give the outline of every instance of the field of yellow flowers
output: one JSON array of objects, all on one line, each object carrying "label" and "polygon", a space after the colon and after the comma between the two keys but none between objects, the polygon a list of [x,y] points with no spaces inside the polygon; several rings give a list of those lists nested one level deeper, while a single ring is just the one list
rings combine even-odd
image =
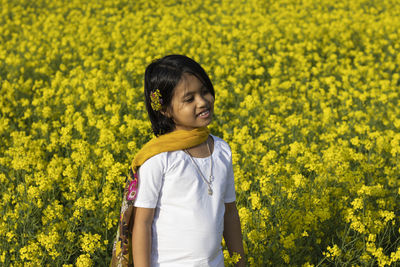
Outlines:
[{"label": "field of yellow flowers", "polygon": [[[214,134],[225,139],[232,147],[238,205],[249,266],[384,266],[400,264],[400,2],[395,0],[262,0],[178,1],[118,0],[110,1],[70,0],[0,0],[0,266],[108,266],[127,169],[135,153],[152,135],[143,100],[143,77],[145,68],[153,59],[172,53],[184,54],[197,60],[210,75],[216,90],[216,116],[210,128]],[[227,266],[235,261],[225,252]]]}]

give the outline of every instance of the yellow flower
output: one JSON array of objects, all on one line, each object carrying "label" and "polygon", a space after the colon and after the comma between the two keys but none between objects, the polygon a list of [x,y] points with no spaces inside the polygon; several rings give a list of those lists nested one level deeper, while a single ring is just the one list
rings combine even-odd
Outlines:
[{"label": "yellow flower", "polygon": [[77,267],[89,267],[93,265],[92,260],[88,254],[84,254],[80,255],[77,259],[76,264]]},{"label": "yellow flower", "polygon": [[240,209],[239,207],[239,213],[240,221],[242,225],[242,228],[245,228],[251,221],[251,215],[250,211],[246,208],[245,207],[241,207]]},{"label": "yellow flower", "polygon": [[249,198],[251,201],[252,208],[253,210],[260,209],[261,207],[261,203],[260,198],[258,193],[252,192]]},{"label": "yellow flower", "polygon": [[162,97],[160,92],[159,89],[156,89],[155,91],[150,94],[151,104],[152,109],[155,111],[159,111],[161,108],[163,102],[162,101]]},{"label": "yellow flower", "polygon": [[341,251],[339,247],[335,244],[335,245],[331,246],[333,247],[329,246],[327,248],[327,252],[324,252],[324,255],[331,259],[335,259],[333,258],[338,257],[341,255]]},{"label": "yellow flower", "polygon": [[353,200],[352,203],[351,203],[355,210],[359,209],[363,209],[364,208],[363,199],[359,198],[357,198]]},{"label": "yellow flower", "polygon": [[89,234],[85,233],[81,236],[80,241],[81,239],[81,245],[82,251],[83,251],[89,255],[94,253],[96,250],[100,248],[100,242],[101,236],[97,234]]},{"label": "yellow flower", "polygon": [[296,174],[292,175],[292,177],[293,181],[294,179],[294,184],[296,188],[304,186],[304,179],[303,175],[299,174]]},{"label": "yellow flower", "polygon": [[0,257],[0,262],[3,263],[5,262],[6,252],[7,251],[3,251]]}]

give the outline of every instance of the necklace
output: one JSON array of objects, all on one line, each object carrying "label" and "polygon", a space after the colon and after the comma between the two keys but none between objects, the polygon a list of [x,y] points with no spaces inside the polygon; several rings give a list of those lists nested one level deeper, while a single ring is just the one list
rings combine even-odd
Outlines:
[{"label": "necklace", "polygon": [[210,171],[209,180],[207,180],[201,171],[199,167],[195,161],[194,160],[191,154],[185,149],[184,150],[189,156],[194,165],[205,183],[207,184],[208,188],[208,194],[211,195],[213,194],[213,189],[212,191],[211,185],[214,180],[214,178],[212,172],[213,166],[213,162],[212,155],[210,151],[209,143],[207,141],[207,145],[208,151],[210,155],[211,164],[210,165]]}]

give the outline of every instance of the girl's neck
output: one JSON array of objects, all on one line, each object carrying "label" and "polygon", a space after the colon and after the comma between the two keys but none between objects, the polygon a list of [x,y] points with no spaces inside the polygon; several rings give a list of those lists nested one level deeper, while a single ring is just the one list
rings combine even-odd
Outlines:
[{"label": "girl's neck", "polygon": [[204,142],[194,147],[192,147],[186,150],[190,153],[192,157],[201,158],[209,157],[210,155],[207,145],[208,142],[211,154],[213,153],[214,147],[214,141],[210,134],[208,138],[205,142]]}]

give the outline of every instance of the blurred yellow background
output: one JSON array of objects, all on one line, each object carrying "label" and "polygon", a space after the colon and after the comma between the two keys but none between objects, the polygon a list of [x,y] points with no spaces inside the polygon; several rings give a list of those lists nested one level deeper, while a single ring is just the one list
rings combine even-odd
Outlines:
[{"label": "blurred yellow background", "polygon": [[[118,218],[126,172],[135,153],[152,135],[143,100],[143,78],[145,67],[154,59],[173,53],[186,55],[198,61],[210,75],[216,91],[216,116],[210,128],[212,133],[225,139],[232,147],[238,204],[249,266],[386,266],[400,261],[399,159],[400,155],[400,2],[393,0],[333,0],[171,1],[117,0],[113,1],[1,0],[0,19],[0,266],[108,266]],[[236,260],[225,253],[227,267]]]}]

